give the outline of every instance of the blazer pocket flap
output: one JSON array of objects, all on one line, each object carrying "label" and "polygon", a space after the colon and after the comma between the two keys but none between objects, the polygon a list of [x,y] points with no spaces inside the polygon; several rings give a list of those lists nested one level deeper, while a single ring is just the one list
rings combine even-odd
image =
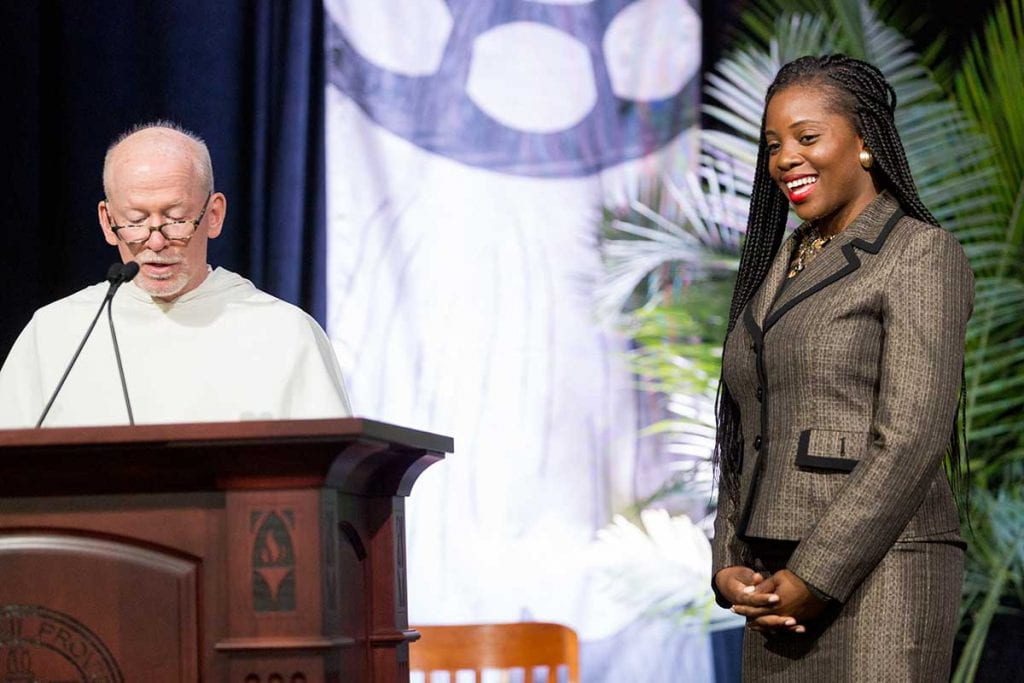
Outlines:
[{"label": "blazer pocket flap", "polygon": [[869,433],[861,432],[819,429],[810,429],[801,432],[797,448],[796,463],[799,466],[850,472],[854,469],[867,448]]}]

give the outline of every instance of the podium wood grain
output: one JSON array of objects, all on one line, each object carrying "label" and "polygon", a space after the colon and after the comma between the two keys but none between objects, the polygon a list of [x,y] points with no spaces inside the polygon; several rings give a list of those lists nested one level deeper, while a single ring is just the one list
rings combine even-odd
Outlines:
[{"label": "podium wood grain", "polygon": [[408,681],[408,644],[419,636],[408,628],[403,501],[420,473],[453,449],[451,438],[356,418],[336,420],[224,423],[98,428],[0,431],[0,681],[236,681],[240,683],[299,683],[321,681]]}]

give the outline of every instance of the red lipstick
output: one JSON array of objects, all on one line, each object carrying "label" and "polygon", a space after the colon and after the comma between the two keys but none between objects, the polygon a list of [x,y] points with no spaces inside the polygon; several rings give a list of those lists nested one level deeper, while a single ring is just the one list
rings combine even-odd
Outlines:
[{"label": "red lipstick", "polygon": [[794,204],[799,204],[806,200],[816,187],[818,176],[814,174],[792,174],[794,175],[782,177],[783,188],[790,202]]}]

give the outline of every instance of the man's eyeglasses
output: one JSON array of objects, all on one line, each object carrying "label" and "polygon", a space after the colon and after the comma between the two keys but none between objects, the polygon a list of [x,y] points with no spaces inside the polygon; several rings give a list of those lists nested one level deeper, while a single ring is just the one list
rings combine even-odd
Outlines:
[{"label": "man's eyeglasses", "polygon": [[[138,245],[147,242],[154,231],[159,231],[166,240],[184,245],[191,239],[206,213],[212,194],[212,190],[207,196],[199,216],[193,220],[184,220],[172,221],[156,226],[151,226],[144,224],[136,224],[116,225],[111,222],[111,229],[120,240],[128,245]],[[112,218],[109,206],[105,200],[107,215]]]}]

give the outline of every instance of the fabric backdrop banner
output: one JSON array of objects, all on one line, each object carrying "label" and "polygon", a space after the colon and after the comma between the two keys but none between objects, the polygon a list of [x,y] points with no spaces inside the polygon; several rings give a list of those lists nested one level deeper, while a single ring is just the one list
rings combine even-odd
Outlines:
[{"label": "fabric backdrop banner", "polygon": [[356,414],[456,436],[456,453],[421,477],[410,500],[408,517],[410,621],[415,624],[540,620],[567,623],[585,640],[583,670],[587,681],[636,680],[702,680],[710,676],[706,639],[651,631],[604,589],[590,550],[596,531],[633,500],[638,437],[637,396],[621,356],[626,342],[596,323],[594,294],[601,267],[597,246],[602,207],[629,179],[686,159],[697,118],[701,21],[686,0],[498,0],[490,3],[465,0],[327,0],[325,25],[327,94],[328,330],[341,358]]}]

